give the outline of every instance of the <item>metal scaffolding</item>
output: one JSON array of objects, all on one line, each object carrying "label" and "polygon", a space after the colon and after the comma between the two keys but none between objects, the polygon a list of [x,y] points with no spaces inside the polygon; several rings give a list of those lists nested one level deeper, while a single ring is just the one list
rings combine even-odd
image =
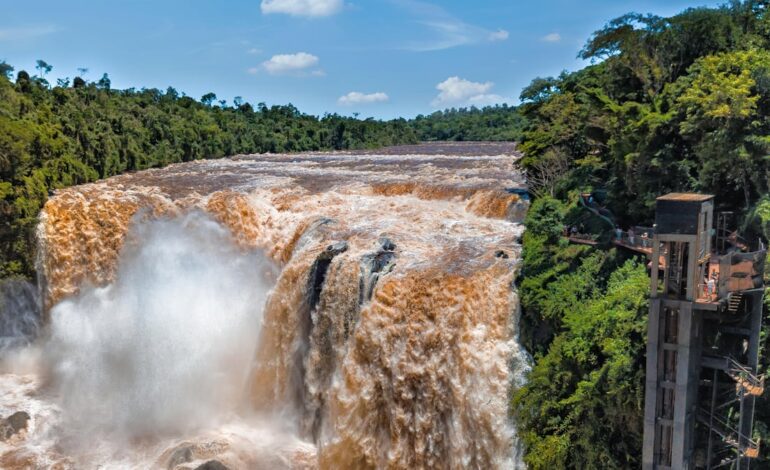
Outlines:
[{"label": "metal scaffolding", "polygon": [[764,392],[764,379],[758,376],[759,339],[762,317],[764,249],[751,253],[741,252],[747,247],[736,235],[731,236],[727,226],[729,215],[718,215],[714,230],[713,197],[708,195],[675,193],[658,198],[656,210],[656,229],[653,237],[651,258],[660,262],[652,264],[650,313],[648,331],[643,462],[643,469],[714,469],[728,467],[748,469],[752,458],[757,457],[760,443],[752,438],[755,398]]}]

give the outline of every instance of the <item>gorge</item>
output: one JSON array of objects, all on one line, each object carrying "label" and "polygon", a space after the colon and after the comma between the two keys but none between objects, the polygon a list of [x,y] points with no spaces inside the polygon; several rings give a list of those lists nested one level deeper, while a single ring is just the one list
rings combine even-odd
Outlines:
[{"label": "gorge", "polygon": [[[517,341],[518,299],[514,285],[520,256],[521,223],[529,205],[513,189],[525,187],[514,143],[435,143],[356,152],[254,155],[177,164],[60,190],[46,203],[37,226],[40,320],[17,314],[20,323],[3,325],[5,354],[0,366],[0,417],[22,410],[30,414],[28,428],[0,443],[0,465],[4,468],[151,468],[192,469],[213,460],[231,468],[523,468],[509,408],[509,391],[522,381],[529,361]],[[29,301],[17,301],[20,313]]]}]

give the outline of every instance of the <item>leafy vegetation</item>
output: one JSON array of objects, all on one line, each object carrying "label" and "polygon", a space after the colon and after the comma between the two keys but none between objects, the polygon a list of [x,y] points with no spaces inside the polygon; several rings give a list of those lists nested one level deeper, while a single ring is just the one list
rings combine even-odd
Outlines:
[{"label": "leafy vegetation", "polygon": [[523,276],[520,287],[521,299],[525,312],[521,322],[521,335],[536,360],[527,384],[514,394],[514,406],[521,437],[528,451],[525,459],[531,469],[591,468],[632,468],[640,466],[639,451],[641,445],[647,300],[649,280],[643,264],[622,258],[616,251],[603,251],[582,245],[570,245],[561,238],[562,230],[578,207],[570,207],[545,195],[534,202],[525,222]]},{"label": "leafy vegetation", "polygon": [[409,122],[421,141],[516,141],[520,140],[525,123],[524,117],[518,112],[518,108],[506,105],[498,105],[479,108],[473,107],[438,111],[426,116],[419,115]]},{"label": "leafy vegetation", "polygon": [[245,153],[306,151],[333,149],[351,149],[417,142],[415,134],[404,119],[385,122],[328,115],[319,118],[301,113],[293,106],[253,106],[238,98],[231,107],[209,92],[199,101],[181,95],[174,89],[112,90],[106,73],[99,81],[88,83],[80,77],[59,80],[52,88],[44,77],[53,66],[38,60],[36,77],[20,70],[14,84],[11,80],[13,66],[0,62],[0,216],[0,277],[33,275],[33,231],[38,213],[52,190],[126,172],[186,161]]},{"label": "leafy vegetation", "polygon": [[[693,8],[668,18],[632,13],[613,20],[591,36],[579,55],[593,64],[575,72],[536,79],[521,92],[522,105],[447,110],[405,121],[361,121],[334,115],[317,118],[302,114],[292,107],[253,106],[238,100],[229,108],[210,93],[196,101],[173,90],[111,90],[108,75],[91,84],[79,78],[50,87],[45,78],[51,66],[40,60],[35,77],[20,71],[14,84],[6,78],[14,69],[0,62],[0,276],[32,274],[30,229],[50,189],[89,181],[122,172],[201,158],[214,158],[242,152],[294,151],[375,146],[423,140],[519,140],[535,200],[527,217],[520,291],[522,305],[521,338],[536,360],[528,384],[514,394],[513,407],[527,452],[526,461],[532,469],[639,467],[642,431],[645,333],[648,282],[643,264],[620,253],[564,243],[563,228],[583,222],[577,201],[579,192],[603,190],[608,206],[623,225],[652,223],[655,196],[672,191],[700,191],[716,195],[719,205],[738,214],[745,235],[770,239],[770,2],[738,0],[717,8]],[[757,435],[770,442],[770,409],[765,398],[757,407]],[[770,462],[767,445],[757,467]],[[763,347],[764,364],[770,363],[769,347]]]},{"label": "leafy vegetation", "polygon": [[651,219],[655,196],[668,191],[686,189],[714,193],[722,204],[747,212],[768,189],[770,141],[770,21],[764,2],[748,1],[713,9],[690,9],[670,18],[629,14],[610,22],[605,28],[595,33],[581,52],[582,57],[600,62],[573,73],[565,73],[557,78],[536,79],[522,93],[523,105],[519,108],[529,123],[522,140],[526,168],[535,177],[558,170],[558,177],[545,178],[536,190],[562,197],[572,188],[602,187],[607,190],[609,207],[620,217],[638,222]]},{"label": "leafy vegetation", "polygon": [[[696,191],[714,194],[721,209],[736,211],[745,235],[752,239],[770,237],[770,23],[768,1],[735,1],[717,8],[694,8],[669,18],[632,13],[613,20],[590,38],[579,55],[593,63],[579,71],[534,80],[522,93],[519,111],[527,121],[520,144],[535,199],[527,219],[520,290],[523,311],[521,337],[536,359],[528,384],[514,394],[513,407],[527,452],[526,461],[532,469],[587,468],[631,468],[640,467],[648,281],[643,265],[617,252],[566,244],[560,236],[564,228],[583,222],[577,202],[579,192],[600,190],[620,224],[652,225],[655,197],[670,191]],[[770,410],[766,398],[757,405],[756,437],[770,438]],[[765,445],[758,467],[770,461]],[[764,364],[770,360],[766,346]]]}]

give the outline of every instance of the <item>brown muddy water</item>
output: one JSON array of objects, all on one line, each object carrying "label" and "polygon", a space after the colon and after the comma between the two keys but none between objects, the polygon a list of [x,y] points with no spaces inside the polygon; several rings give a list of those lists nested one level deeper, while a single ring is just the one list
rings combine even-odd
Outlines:
[{"label": "brown muddy water", "polygon": [[[36,340],[26,346],[15,343],[0,352],[0,418],[22,410],[31,416],[26,428],[0,443],[0,468],[140,468],[193,469],[213,459],[230,468],[521,468],[514,423],[509,418],[509,393],[522,379],[528,360],[516,340],[518,300],[514,289],[526,203],[509,189],[524,187],[513,144],[439,143],[362,152],[245,156],[172,165],[58,191],[44,206],[38,230],[42,326]],[[17,302],[13,318],[25,321],[24,302]]]}]

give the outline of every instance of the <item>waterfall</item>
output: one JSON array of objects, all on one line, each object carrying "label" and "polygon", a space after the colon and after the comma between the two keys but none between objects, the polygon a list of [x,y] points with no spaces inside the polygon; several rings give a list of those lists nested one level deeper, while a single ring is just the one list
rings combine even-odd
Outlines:
[{"label": "waterfall", "polygon": [[37,336],[40,325],[40,314],[39,301],[37,289],[32,283],[22,280],[11,279],[0,283],[0,358],[5,353],[30,344]]},{"label": "waterfall", "polygon": [[[213,457],[232,468],[521,468],[514,425],[508,412],[510,387],[520,385],[528,360],[516,340],[518,299],[514,288],[525,204],[503,188],[517,184],[510,156],[312,156],[257,156],[179,165],[62,191],[45,206],[39,231],[43,300],[49,322],[36,347],[40,349],[40,379],[7,379],[14,387],[39,389],[30,437],[17,443],[17,450],[0,456],[0,466],[10,466],[18,452],[31,452],[38,463],[74,461],[87,466],[190,468]],[[0,413],[29,402],[21,394],[17,402],[0,402]]]},{"label": "waterfall", "polygon": [[97,433],[111,437],[132,438],[156,434],[180,434],[214,424],[238,407],[244,391],[250,362],[258,340],[262,311],[275,268],[257,251],[243,252],[233,244],[226,229],[198,211],[182,217],[133,224],[120,256],[114,282],[104,287],[86,286],[79,294],[56,305],[51,312],[51,331],[45,354],[52,369],[52,382],[60,397],[67,424],[87,436]]}]

